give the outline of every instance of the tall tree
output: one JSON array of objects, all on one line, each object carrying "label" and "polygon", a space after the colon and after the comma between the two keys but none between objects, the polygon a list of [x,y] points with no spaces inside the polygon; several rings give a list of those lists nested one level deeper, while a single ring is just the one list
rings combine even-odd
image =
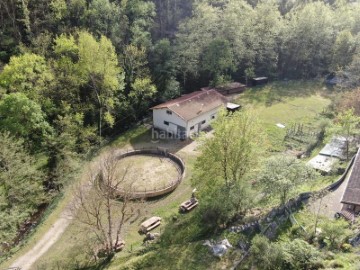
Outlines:
[{"label": "tall tree", "polygon": [[0,89],[3,93],[20,92],[24,94],[31,99],[36,100],[41,102],[47,94],[48,89],[51,88],[51,84],[55,78],[44,57],[30,53],[26,53],[19,56],[13,56],[10,60],[9,64],[5,66],[3,71],[0,74]]},{"label": "tall tree", "polygon": [[39,105],[35,102],[29,99],[22,93],[12,93],[4,96],[0,103],[0,130],[9,132],[13,135],[24,139],[29,148],[34,151],[39,149],[42,144],[45,143],[48,137],[52,135],[52,128],[46,120],[46,116]]},{"label": "tall tree", "polygon": [[103,35],[109,38],[112,42],[116,48],[120,49],[124,43],[127,31],[129,26],[127,17],[123,5],[125,4],[118,4],[117,2],[106,0],[92,0],[86,13],[86,17],[91,31],[92,32],[99,36]]},{"label": "tall tree", "polygon": [[43,173],[37,169],[35,160],[25,149],[23,145],[23,141],[11,136],[9,132],[0,132],[0,138],[1,142],[0,147],[0,229],[0,243],[13,241],[18,231],[21,224],[32,214],[36,211],[39,205],[47,201],[42,184],[44,177]]},{"label": "tall tree", "polygon": [[203,58],[203,69],[209,72],[211,84],[214,86],[222,85],[231,79],[229,75],[230,71],[234,71],[235,67],[233,61],[233,55],[228,42],[220,39],[215,39],[210,42],[208,46],[205,48]]},{"label": "tall tree", "polygon": [[129,43],[139,47],[143,47],[147,49],[151,47],[152,43],[151,36],[151,30],[153,26],[153,20],[156,14],[155,7],[153,1],[148,1],[134,0],[132,1],[128,1],[126,7],[126,12],[128,16],[130,23],[130,28],[129,30],[130,34]]},{"label": "tall tree", "polygon": [[[128,169],[127,167],[122,173],[119,173],[118,166],[119,161],[114,151],[103,156],[100,162],[100,167],[101,171],[99,176],[98,168],[93,172],[89,172],[89,181],[90,185],[88,188],[80,187],[75,191],[75,196],[77,203],[73,209],[73,214],[81,224],[83,224],[96,238],[96,243],[100,245],[106,256],[110,256],[114,254],[124,238],[125,232],[124,227],[131,217],[135,209],[135,205],[131,200],[131,195],[132,189],[131,185],[125,184],[125,180]],[[124,191],[121,202],[116,200],[116,195],[115,190],[120,188]]]},{"label": "tall tree", "polygon": [[355,52],[356,46],[355,41],[350,31],[348,30],[344,30],[346,31],[341,31],[337,36],[333,47],[332,62],[332,66],[333,70],[341,70],[343,69],[351,63]]},{"label": "tall tree", "polygon": [[83,31],[79,33],[78,43],[79,53],[79,59],[78,63],[79,69],[82,75],[83,85],[88,85],[88,91],[84,97],[85,101],[90,101],[98,110],[97,114],[92,107],[90,112],[98,116],[99,135],[102,136],[103,122],[109,126],[113,125],[115,120],[113,116],[114,110],[118,101],[118,94],[122,91],[124,86],[123,82],[124,78],[124,74],[118,64],[117,56],[114,48],[110,40],[103,36],[102,36],[98,42],[91,34]]},{"label": "tall tree", "polygon": [[213,125],[214,131],[214,136],[204,140],[201,149],[201,154],[198,158],[195,165],[195,173],[193,179],[193,184],[199,191],[199,195],[205,210],[205,216],[210,215],[213,220],[208,221],[214,225],[226,221],[236,213],[244,213],[251,206],[252,196],[249,180],[247,177],[256,164],[263,145],[263,137],[260,125],[258,123],[255,116],[250,111],[241,111],[227,116],[225,112],[221,113]]},{"label": "tall tree", "polygon": [[292,10],[285,18],[286,28],[284,28],[282,50],[280,57],[281,61],[281,70],[285,76],[299,77],[306,78],[315,76],[325,71],[331,62],[332,50],[332,46],[334,43],[334,27],[332,22],[333,12],[330,6],[321,2],[313,2]]},{"label": "tall tree", "polygon": [[183,80],[183,85],[185,85],[188,76],[194,78],[198,78],[200,71],[200,57],[206,46],[216,37],[219,32],[220,17],[219,16],[220,10],[205,3],[199,3],[194,9],[192,18],[186,20],[179,25],[179,30],[177,35],[176,48],[176,55],[177,69],[181,75]]},{"label": "tall tree", "polygon": [[171,99],[180,95],[180,89],[179,84],[175,78],[176,74],[176,65],[173,56],[175,52],[173,47],[168,39],[160,39],[154,46],[151,52],[149,62],[154,79],[154,83],[156,84],[157,88],[157,95],[159,100],[164,101]]}]

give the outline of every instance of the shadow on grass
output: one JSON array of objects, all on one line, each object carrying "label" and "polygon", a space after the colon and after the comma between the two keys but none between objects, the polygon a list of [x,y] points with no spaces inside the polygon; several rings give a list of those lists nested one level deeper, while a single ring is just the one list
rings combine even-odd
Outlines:
[{"label": "shadow on grass", "polygon": [[77,268],[79,270],[99,270],[106,269],[109,265],[113,257],[112,255],[111,257],[109,257],[91,266],[89,266]]}]

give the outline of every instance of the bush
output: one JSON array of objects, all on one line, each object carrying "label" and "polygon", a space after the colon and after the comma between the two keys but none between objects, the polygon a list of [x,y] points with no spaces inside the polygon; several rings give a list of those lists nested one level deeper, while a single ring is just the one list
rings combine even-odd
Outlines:
[{"label": "bush", "polygon": [[350,252],[352,248],[352,246],[351,245],[347,243],[343,243],[341,246],[341,250],[344,252]]},{"label": "bush", "polygon": [[266,237],[257,235],[253,239],[251,245],[250,252],[253,263],[258,269],[266,270],[281,269],[284,260],[283,255],[283,251],[280,245],[276,243],[271,243]]},{"label": "bush", "polygon": [[349,225],[346,221],[342,219],[337,219],[339,220],[334,220],[330,222],[324,222],[321,226],[322,231],[322,235],[329,243],[329,248],[332,249],[336,249],[340,248],[342,244],[343,244],[350,234],[352,232],[348,229]]},{"label": "bush", "polygon": [[311,245],[304,241],[299,239],[296,239],[290,242],[285,242],[283,246],[285,258],[285,261],[290,265],[292,269],[319,269],[314,267],[319,264],[318,258],[320,257],[320,253]]},{"label": "bush", "polygon": [[331,263],[330,266],[332,268],[344,268],[344,265],[342,263],[335,261]]}]

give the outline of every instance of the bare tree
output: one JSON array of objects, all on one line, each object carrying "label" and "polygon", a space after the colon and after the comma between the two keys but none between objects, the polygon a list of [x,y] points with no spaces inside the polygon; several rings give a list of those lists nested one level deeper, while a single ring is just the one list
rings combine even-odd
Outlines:
[{"label": "bare tree", "polygon": [[[123,237],[125,224],[129,221],[136,209],[136,204],[131,200],[132,186],[131,181],[125,181],[127,173],[129,169],[128,167],[123,170],[119,170],[119,161],[114,150],[101,159],[99,168],[95,171],[89,171],[89,186],[77,188],[75,192],[76,202],[72,211],[76,220],[85,225],[85,228],[95,235],[97,242],[101,244],[101,248],[95,252],[98,253],[100,249],[105,256],[110,256],[121,248],[123,241]],[[121,189],[121,200],[116,200],[117,196],[116,189]]]}]

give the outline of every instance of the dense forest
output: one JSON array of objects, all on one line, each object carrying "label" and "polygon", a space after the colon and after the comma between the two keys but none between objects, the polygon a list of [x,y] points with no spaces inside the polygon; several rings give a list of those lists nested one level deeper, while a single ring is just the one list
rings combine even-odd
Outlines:
[{"label": "dense forest", "polygon": [[220,85],[233,80],[246,82],[248,78],[255,76],[267,76],[273,79],[307,79],[335,73],[346,79],[346,86],[356,86],[360,80],[360,4],[356,1],[345,0],[331,1],[282,0],[276,1],[240,0],[10,0],[1,0],[0,6],[0,136],[2,143],[0,149],[0,242],[12,242],[24,222],[42,205],[48,203],[60,190],[76,169],[81,156],[89,153],[92,148],[122,131],[146,116],[151,105],[208,85]]}]

